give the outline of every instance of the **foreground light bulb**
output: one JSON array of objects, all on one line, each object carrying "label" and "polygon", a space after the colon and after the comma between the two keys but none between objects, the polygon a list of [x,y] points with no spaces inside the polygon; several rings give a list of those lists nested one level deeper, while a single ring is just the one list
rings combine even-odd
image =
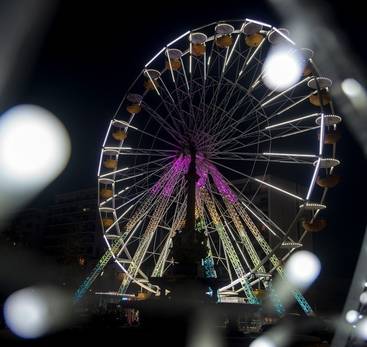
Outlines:
[{"label": "foreground light bulb", "polygon": [[356,322],[357,322],[359,314],[358,313],[356,310],[349,310],[346,314],[345,318],[348,323],[352,324]]},{"label": "foreground light bulb", "polygon": [[5,323],[14,334],[25,339],[32,339],[37,338],[66,326],[71,320],[71,306],[68,295],[56,287],[28,287],[15,292],[8,297],[4,305],[4,313]]},{"label": "foreground light bulb", "polygon": [[285,270],[288,281],[293,285],[299,288],[306,288],[316,279],[319,274],[321,269],[321,265],[319,259],[312,253],[308,251],[298,251],[291,256],[287,262],[285,266]]},{"label": "foreground light bulb", "polygon": [[269,338],[265,336],[260,336],[250,344],[250,347],[276,347],[275,343]]},{"label": "foreground light bulb", "polygon": [[263,68],[263,80],[266,86],[271,89],[282,91],[288,88],[297,82],[298,82],[302,74],[304,66],[304,62],[300,54],[296,51],[289,51],[289,48],[282,47],[280,46],[270,51],[265,61]]},{"label": "foreground light bulb", "polygon": [[0,176],[3,182],[24,186],[37,186],[41,187],[46,185],[56,177],[65,167],[70,155],[70,140],[67,131],[63,125],[52,113],[41,107],[33,105],[20,105],[12,108],[3,114],[0,120]]},{"label": "foreground light bulb", "polygon": [[367,292],[363,292],[360,296],[360,301],[362,305],[367,305]]},{"label": "foreground light bulb", "polygon": [[358,324],[356,329],[356,333],[359,338],[365,340],[367,340],[367,318],[363,318]]},{"label": "foreground light bulb", "polygon": [[364,93],[363,88],[360,83],[356,80],[352,78],[347,78],[341,83],[341,87],[343,91],[348,97],[353,98],[357,98],[363,95]]}]

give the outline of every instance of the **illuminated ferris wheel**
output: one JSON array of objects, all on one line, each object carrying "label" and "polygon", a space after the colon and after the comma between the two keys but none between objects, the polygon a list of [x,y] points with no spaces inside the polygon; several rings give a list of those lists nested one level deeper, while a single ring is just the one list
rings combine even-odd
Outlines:
[{"label": "illuminated ferris wheel", "polygon": [[[149,60],[126,94],[109,125],[102,149],[98,173],[99,195],[99,208],[104,237],[109,249],[108,253],[118,265],[123,275],[119,293],[126,295],[141,290],[157,295],[161,289],[150,282],[150,277],[162,277],[175,262],[172,253],[172,244],[176,234],[182,230],[185,223],[187,196],[186,176],[191,160],[191,149],[195,148],[196,166],[196,227],[206,235],[208,254],[202,261],[206,276],[224,278],[228,283],[219,290],[219,295],[225,296],[228,291],[242,297],[246,303],[259,303],[259,292],[269,289],[269,278],[273,274],[284,277],[283,262],[296,249],[300,247],[307,233],[321,230],[327,224],[322,217],[326,192],[338,183],[339,178],[334,171],[339,162],[335,157],[336,143],[339,137],[337,126],[341,118],[335,114],[329,92],[331,81],[320,75],[312,59],[313,51],[300,48],[290,39],[288,31],[257,21],[247,19],[213,23],[185,33],[165,46]],[[267,214],[257,203],[256,197],[263,188],[279,196],[296,202],[298,210],[287,225],[281,225]],[[272,175],[285,177],[307,188],[301,194],[268,180]],[[313,312],[300,292],[294,291],[295,298],[307,314]],[[304,232],[296,239],[291,231],[301,219]],[[284,67],[275,64],[284,57],[287,63]]]}]

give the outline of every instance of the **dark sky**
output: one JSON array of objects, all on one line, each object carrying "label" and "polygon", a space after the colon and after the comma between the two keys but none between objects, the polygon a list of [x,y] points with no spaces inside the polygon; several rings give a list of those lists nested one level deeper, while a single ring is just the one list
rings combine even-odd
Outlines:
[{"label": "dark sky", "polygon": [[[75,190],[84,187],[96,186],[96,177],[100,148],[109,122],[127,88],[146,62],[165,44],[189,29],[221,19],[240,18],[255,18],[280,26],[279,19],[264,1],[224,1],[220,6],[218,2],[192,1],[175,1],[166,2],[130,1],[128,6],[119,1],[87,2],[61,1],[47,31],[33,68],[16,99],[16,103],[33,103],[43,106],[56,114],[63,122],[69,131],[72,142],[72,156],[67,168],[32,204],[42,204],[55,193]],[[344,122],[342,128],[343,137],[338,146],[338,157],[343,161],[339,171],[342,176],[342,183],[327,195],[329,228],[315,236],[315,248],[321,259],[325,273],[349,277],[356,261],[366,222],[365,200],[366,194],[364,175],[366,165],[360,149]],[[366,46],[356,32],[364,32],[355,7],[340,3],[332,2],[337,24],[344,30],[352,47],[362,60],[367,58]]]}]

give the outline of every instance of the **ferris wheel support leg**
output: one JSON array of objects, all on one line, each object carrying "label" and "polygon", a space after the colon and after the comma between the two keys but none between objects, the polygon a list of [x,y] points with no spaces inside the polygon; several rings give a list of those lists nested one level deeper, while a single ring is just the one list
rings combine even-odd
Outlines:
[{"label": "ferris wheel support leg", "polygon": [[[212,256],[212,252],[210,246],[209,240],[208,239],[207,246],[208,250],[208,254],[206,258],[202,259],[202,265],[204,272],[205,278],[216,278],[217,276],[214,265],[214,261]],[[200,232],[205,232],[205,223],[202,216],[196,224],[196,229]]]},{"label": "ferris wheel support leg", "polygon": [[[250,217],[244,209],[241,204],[237,203],[236,207],[239,213],[245,222],[245,223],[267,256],[271,253],[271,248],[261,234],[256,225],[255,225]],[[313,315],[314,313],[311,307],[307,301],[299,290],[293,290],[293,294],[296,300],[306,315]],[[269,259],[272,264],[275,268],[279,275],[282,279],[286,280],[284,271],[280,261],[274,253]]]},{"label": "ferris wheel support leg", "polygon": [[254,294],[245,276],[245,272],[234,248],[227,233],[226,232],[222,224],[214,203],[207,192],[203,190],[202,193],[209,212],[209,214],[217,231],[223,245],[223,249],[224,249],[235,271],[238,278],[242,278],[241,282],[240,282],[243,288],[249,304],[258,304],[260,303],[258,299]]},{"label": "ferris wheel support leg", "polygon": [[221,239],[226,253],[227,253],[231,263],[236,273],[239,278],[243,278],[241,281],[241,285],[243,286],[247,299],[250,304],[259,304],[260,302],[254,294],[248,282],[244,277],[245,276],[245,272],[231,243],[229,238],[224,229],[223,225],[217,225],[216,228],[219,235]]},{"label": "ferris wheel support leg", "polygon": [[204,271],[205,278],[216,278],[217,276],[214,265],[214,263],[213,259],[211,255],[209,255],[204,259],[202,259],[202,264]]},{"label": "ferris wheel support leg", "polygon": [[279,316],[283,316],[285,312],[285,309],[271,283],[270,281],[268,289],[270,295],[270,299],[275,308],[275,310]]},{"label": "ferris wheel support leg", "polygon": [[[249,255],[254,266],[256,267],[260,265],[261,262],[251,241],[245,230],[243,225],[235,209],[232,204],[227,201],[227,199],[225,199],[225,204],[228,211],[243,243],[245,247],[247,252]],[[266,273],[264,266],[260,266],[258,270],[263,273]]]},{"label": "ferris wheel support leg", "polygon": [[169,198],[162,198],[153,215],[145,231],[141,242],[140,242],[127,271],[128,276],[123,280],[119,289],[119,294],[125,294],[131,282],[133,277],[135,277],[140,268],[154,234],[169,202]]},{"label": "ferris wheel support leg", "polygon": [[[117,253],[129,231],[136,225],[139,220],[147,210],[152,201],[153,197],[149,197],[138,211],[133,217],[129,224],[125,233],[112,243],[111,248],[106,250],[106,251],[100,259],[95,267],[87,278],[83,282],[75,293],[73,297],[74,302],[78,302],[86,293],[99,275],[103,270],[112,257],[112,255]],[[136,219],[136,214],[138,216]]]},{"label": "ferris wheel support leg", "polygon": [[121,245],[123,241],[122,237],[121,237],[114,242],[111,248],[111,251],[109,248],[100,259],[95,267],[90,274],[83,282],[78,289],[74,294],[73,299],[74,302],[77,302],[81,300],[96,279],[103,270],[108,263],[112,257],[112,252],[118,250]]},{"label": "ferris wheel support leg", "polygon": [[174,236],[174,234],[180,225],[183,223],[184,219],[184,214],[185,210],[186,209],[182,208],[178,216],[172,225],[172,227],[169,235],[156,264],[154,268],[151,276],[154,277],[162,277],[165,270],[165,266],[168,256],[170,252],[170,248],[172,245],[172,239]]},{"label": "ferris wheel support leg", "polygon": [[167,260],[169,252],[172,242],[172,235],[169,235],[169,236],[160,255],[156,264],[153,270],[151,277],[161,277],[163,276],[165,264]]},{"label": "ferris wheel support leg", "polygon": [[124,279],[119,289],[119,294],[125,294],[129,285],[130,285],[132,276],[133,277],[135,277],[139,270],[140,266],[141,263],[145,255],[153,236],[153,232],[146,232],[144,236],[144,238],[139,245],[139,246],[135,254],[127,271],[129,276]]}]

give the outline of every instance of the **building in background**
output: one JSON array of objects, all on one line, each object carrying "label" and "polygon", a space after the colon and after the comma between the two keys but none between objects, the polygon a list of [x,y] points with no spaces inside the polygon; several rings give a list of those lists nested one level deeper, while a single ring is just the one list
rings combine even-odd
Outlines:
[{"label": "building in background", "polygon": [[27,248],[38,249],[41,247],[42,239],[42,231],[44,227],[46,214],[44,209],[32,208],[28,208],[18,212],[15,219],[14,219],[9,223],[5,226],[4,234],[5,238],[9,240],[13,246],[21,245],[27,247]]},{"label": "building in background", "polygon": [[91,188],[56,195],[54,203],[47,208],[45,223],[43,230],[42,243],[42,250],[50,254],[63,258],[65,262],[71,261],[76,257],[80,258],[81,263],[83,259],[94,258],[99,255],[101,246],[101,236],[97,205],[97,189]]},{"label": "building in background", "polygon": [[65,263],[71,263],[80,262],[81,264],[88,259],[98,258],[103,247],[102,236],[100,229],[100,224],[97,206],[97,188],[91,188],[56,195],[53,202],[47,207],[40,209],[32,208],[21,211],[8,226],[4,232],[5,236],[14,246],[18,244],[41,252],[45,254],[53,257],[58,261]]}]

